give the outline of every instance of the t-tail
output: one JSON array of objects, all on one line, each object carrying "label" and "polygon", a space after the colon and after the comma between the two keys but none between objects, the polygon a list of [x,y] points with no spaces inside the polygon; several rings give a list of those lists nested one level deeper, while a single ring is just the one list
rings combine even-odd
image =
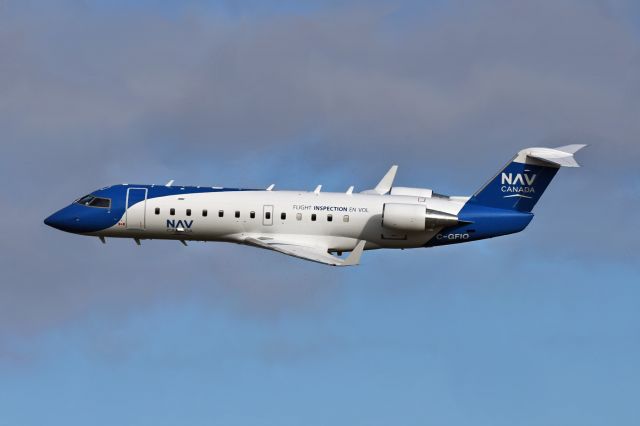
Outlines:
[{"label": "t-tail", "polygon": [[529,148],[522,150],[502,169],[467,201],[458,214],[459,225],[443,229],[428,245],[440,245],[477,240],[515,233],[524,230],[534,216],[531,212],[560,167],[580,167],[572,155],[585,146],[576,144],[553,148]]},{"label": "t-tail", "polygon": [[580,167],[572,155],[587,145],[574,144],[555,148],[529,148],[522,150],[495,176],[471,197],[468,203],[509,210],[515,210],[521,212],[531,212],[560,167]]}]

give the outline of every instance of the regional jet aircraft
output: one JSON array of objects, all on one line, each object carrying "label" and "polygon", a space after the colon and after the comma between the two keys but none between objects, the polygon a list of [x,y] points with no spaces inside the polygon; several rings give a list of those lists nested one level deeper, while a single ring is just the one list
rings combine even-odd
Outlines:
[{"label": "regional jet aircraft", "polygon": [[[141,240],[156,239],[176,240],[185,245],[190,240],[232,242],[270,250],[311,261],[337,266],[358,265],[364,250],[388,248],[404,249],[462,243],[515,233],[523,230],[533,218],[532,209],[560,167],[579,167],[572,155],[585,146],[576,144],[554,148],[529,148],[522,150],[501,170],[472,196],[447,196],[435,193],[431,189],[392,186],[398,166],[393,165],[375,188],[355,194],[351,186],[345,193],[322,192],[320,184],[314,191],[274,191],[274,184],[265,189],[251,189],[193,186],[153,185],[122,184],[102,188],[82,197],[45,219],[44,223],[57,229],[82,235],[98,237],[104,244],[106,238],[132,238],[139,246]],[[342,252],[352,252],[347,256],[342,256]]]}]

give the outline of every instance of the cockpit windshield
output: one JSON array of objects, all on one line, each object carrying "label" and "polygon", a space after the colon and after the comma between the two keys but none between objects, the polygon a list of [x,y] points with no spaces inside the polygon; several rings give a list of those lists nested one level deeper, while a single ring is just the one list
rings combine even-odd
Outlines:
[{"label": "cockpit windshield", "polygon": [[95,197],[91,195],[86,195],[86,196],[79,198],[81,199],[76,200],[76,203],[85,205],[89,205],[89,204]]},{"label": "cockpit windshield", "polygon": [[111,199],[93,196],[94,195],[87,195],[77,200],[76,199],[76,203],[83,205],[92,207],[107,208],[111,208]]}]

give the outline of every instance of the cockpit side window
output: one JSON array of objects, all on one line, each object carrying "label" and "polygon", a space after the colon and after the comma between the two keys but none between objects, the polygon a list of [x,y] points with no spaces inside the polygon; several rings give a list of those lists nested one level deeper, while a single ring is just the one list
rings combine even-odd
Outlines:
[{"label": "cockpit side window", "polygon": [[103,208],[111,208],[111,199],[93,196],[94,195],[87,195],[75,201],[76,203],[87,206]]}]

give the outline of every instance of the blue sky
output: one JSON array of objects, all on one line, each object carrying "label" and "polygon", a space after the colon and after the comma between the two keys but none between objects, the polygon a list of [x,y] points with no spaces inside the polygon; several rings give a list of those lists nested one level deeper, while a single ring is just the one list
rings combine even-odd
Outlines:
[{"label": "blue sky", "polygon": [[[0,159],[1,197],[6,220],[0,256],[0,426],[53,424],[222,425],[424,425],[637,425],[640,421],[640,337],[638,241],[634,212],[640,208],[640,101],[640,57],[638,7],[626,1],[456,2],[342,2],[70,1],[7,1],[0,6]],[[591,144],[577,156],[583,168],[561,171],[535,209],[536,217],[523,234],[463,245],[422,250],[366,252],[360,268],[330,268],[251,248],[220,244],[191,244],[151,241],[138,248],[132,241],[99,241],[47,229],[41,220],[73,199],[96,188],[121,182],[200,184],[284,188],[365,189],[375,184],[393,162],[401,165],[396,183],[455,195],[472,193],[520,148],[539,145],[556,146],[571,143]]]}]

